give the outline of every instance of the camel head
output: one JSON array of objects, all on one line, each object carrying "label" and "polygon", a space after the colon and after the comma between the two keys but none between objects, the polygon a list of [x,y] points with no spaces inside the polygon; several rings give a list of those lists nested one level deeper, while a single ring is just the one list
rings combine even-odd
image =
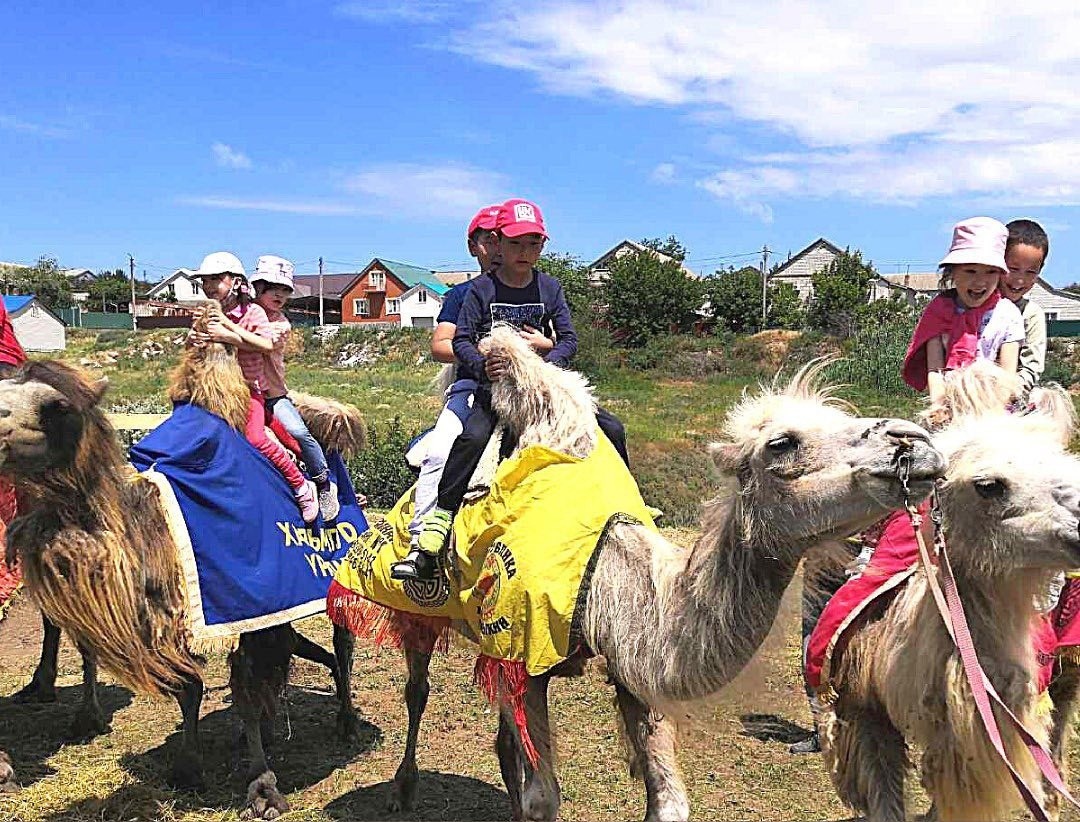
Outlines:
[{"label": "camel head", "polygon": [[823,540],[855,534],[905,503],[898,473],[899,457],[903,454],[910,464],[910,495],[914,501],[925,498],[944,469],[944,459],[930,443],[926,430],[906,420],[855,417],[847,404],[829,395],[828,389],[820,387],[820,375],[827,362],[817,361],[803,368],[788,385],[767,387],[756,396],[747,396],[729,412],[724,429],[726,441],[710,447],[714,462],[737,484],[736,504],[744,533],[795,560],[805,550]]},{"label": "camel head", "polygon": [[68,469],[80,458],[104,442],[101,458],[106,464],[110,458],[109,444],[119,454],[112,430],[98,406],[107,384],[105,379],[95,380],[85,373],[62,362],[53,360],[34,360],[26,363],[11,378],[0,381],[0,473],[16,480],[29,479]]},{"label": "camel head", "polygon": [[[190,345],[185,348],[179,363],[170,375],[168,395],[173,403],[193,403],[223,418],[238,431],[245,431],[250,399],[250,391],[243,377],[232,346],[216,342],[210,342],[200,346]],[[199,310],[192,323],[192,331],[205,331],[210,321],[209,307],[221,308],[215,301],[210,301],[209,305]]]},{"label": "camel head", "polygon": [[962,417],[933,438],[948,460],[948,470],[938,492],[950,553],[956,572],[1000,579],[1021,570],[1054,571],[1080,567],[1080,460],[1066,451],[1067,436],[1063,436],[1062,417],[1039,411],[1023,415],[997,413]]}]

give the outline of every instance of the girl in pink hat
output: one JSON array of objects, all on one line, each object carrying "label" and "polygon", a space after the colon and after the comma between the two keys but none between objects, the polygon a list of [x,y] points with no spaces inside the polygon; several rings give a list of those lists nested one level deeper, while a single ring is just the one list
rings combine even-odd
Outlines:
[{"label": "girl in pink hat", "polygon": [[932,405],[940,399],[946,374],[979,359],[991,360],[1012,373],[1017,371],[1020,345],[1025,338],[1023,318],[1015,303],[1001,297],[998,288],[1001,276],[1009,271],[1004,256],[1009,231],[999,221],[986,217],[973,217],[954,226],[951,248],[942,263],[941,293],[926,306],[913,335],[903,365],[903,379],[916,390],[929,392]]}]

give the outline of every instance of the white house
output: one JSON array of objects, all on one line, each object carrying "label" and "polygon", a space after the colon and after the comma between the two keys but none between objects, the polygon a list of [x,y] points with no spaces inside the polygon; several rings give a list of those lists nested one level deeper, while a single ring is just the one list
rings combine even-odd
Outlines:
[{"label": "white house", "polygon": [[146,294],[147,299],[154,300],[174,300],[181,303],[205,301],[205,296],[201,289],[199,280],[194,276],[195,272],[185,268],[181,268],[152,287]]},{"label": "white house", "polygon": [[824,238],[819,238],[790,258],[767,277],[770,283],[789,282],[796,288],[801,300],[805,301],[812,295],[812,275],[824,269],[843,253],[842,249]]},{"label": "white house", "polygon": [[417,284],[401,294],[399,298],[387,300],[387,314],[391,315],[395,313],[399,314],[401,327],[434,328],[436,319],[442,307],[443,296],[436,293],[435,290],[423,284]]},{"label": "white house", "polygon": [[64,322],[32,295],[4,295],[3,300],[5,309],[19,343],[27,351],[57,351],[64,350],[66,346],[66,331]]},{"label": "white house", "polygon": [[[613,261],[627,254],[633,254],[643,252],[650,252],[657,256],[663,262],[673,262],[674,258],[649,248],[638,242],[628,239],[624,239],[604,253],[588,266],[588,276],[591,284],[597,285],[608,279],[610,275],[610,266]],[[680,263],[687,276],[694,277],[698,276],[691,269]]]}]

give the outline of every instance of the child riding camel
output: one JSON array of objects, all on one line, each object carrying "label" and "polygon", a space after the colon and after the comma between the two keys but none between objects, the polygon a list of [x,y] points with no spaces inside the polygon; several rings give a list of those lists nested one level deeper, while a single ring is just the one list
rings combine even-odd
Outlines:
[{"label": "child riding camel", "polygon": [[1003,295],[1015,304],[1022,313],[1026,338],[1020,348],[1018,373],[1024,393],[1028,394],[1039,381],[1044,370],[1047,344],[1047,326],[1045,314],[1040,306],[1027,296],[1040,275],[1048,255],[1049,243],[1047,234],[1038,223],[1027,219],[1019,219],[1007,223],[1008,237],[1005,254],[1008,271],[1002,278],[1000,288]]},{"label": "child riding camel", "polygon": [[337,485],[330,481],[327,460],[322,448],[306,426],[299,412],[289,398],[285,377],[284,348],[292,325],[282,310],[293,292],[293,263],[283,258],[271,255],[258,257],[252,281],[256,296],[255,303],[265,310],[270,329],[273,350],[264,356],[264,374],[263,389],[267,417],[275,418],[296,441],[308,471],[317,488],[319,507],[325,521],[336,519],[340,509],[337,497]]},{"label": "child riding camel", "polygon": [[206,256],[195,274],[201,281],[202,290],[207,297],[220,303],[224,312],[213,307],[207,309],[210,321],[205,332],[192,331],[188,339],[190,344],[201,346],[214,341],[235,347],[240,368],[251,392],[251,398],[245,433],[247,440],[281,472],[292,489],[305,522],[310,523],[318,519],[319,509],[314,483],[307,481],[282,447],[266,436],[265,389],[266,385],[265,356],[273,352],[272,331],[264,308],[253,302],[243,265],[235,255],[227,252],[216,252]]}]

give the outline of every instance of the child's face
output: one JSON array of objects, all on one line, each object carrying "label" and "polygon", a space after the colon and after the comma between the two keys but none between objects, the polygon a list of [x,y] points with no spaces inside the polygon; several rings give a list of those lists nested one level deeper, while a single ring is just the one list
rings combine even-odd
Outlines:
[{"label": "child's face", "polygon": [[284,307],[291,296],[292,290],[282,285],[270,285],[261,291],[257,297],[256,302],[265,309],[277,312],[282,312]]},{"label": "child's face", "polygon": [[522,277],[528,274],[537,263],[544,247],[545,239],[541,234],[527,234],[515,237],[501,237],[499,243],[499,250],[503,267],[513,273]]},{"label": "child's face", "polygon": [[485,270],[489,268],[498,252],[499,243],[498,235],[493,232],[481,229],[473,233],[474,237],[468,241],[468,248],[470,255],[477,259],[481,269]]},{"label": "child's face", "polygon": [[992,266],[972,263],[955,264],[950,271],[960,302],[968,308],[977,308],[987,301],[998,286],[1000,278],[1000,270]]},{"label": "child's face", "polygon": [[233,275],[225,273],[221,274],[210,275],[201,277],[201,285],[204,295],[209,299],[214,299],[220,302],[224,302],[228,296],[233,286]]},{"label": "child's face", "polygon": [[1014,302],[1019,300],[1031,290],[1042,269],[1044,262],[1044,255],[1041,249],[1025,244],[1017,244],[1008,248],[1005,253],[1005,259],[1009,270],[1001,279],[1000,289],[1003,295]]}]

